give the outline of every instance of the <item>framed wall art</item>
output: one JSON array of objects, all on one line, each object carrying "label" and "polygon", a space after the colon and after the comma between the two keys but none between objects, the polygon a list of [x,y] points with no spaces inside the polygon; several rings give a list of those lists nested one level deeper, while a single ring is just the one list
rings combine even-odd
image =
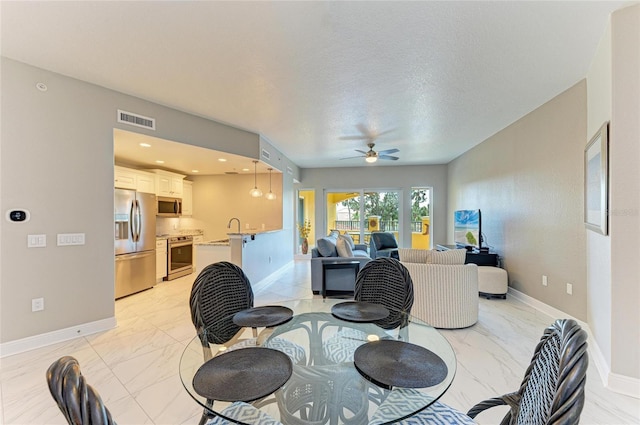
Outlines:
[{"label": "framed wall art", "polygon": [[586,228],[595,231],[604,235],[608,235],[608,131],[609,123],[605,122],[587,144],[584,151],[584,220]]}]

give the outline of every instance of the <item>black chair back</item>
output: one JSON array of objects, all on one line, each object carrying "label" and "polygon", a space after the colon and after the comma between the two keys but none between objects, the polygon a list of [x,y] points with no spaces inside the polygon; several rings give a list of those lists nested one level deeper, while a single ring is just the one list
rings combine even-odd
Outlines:
[{"label": "black chair back", "polygon": [[100,396],[91,386],[87,384],[76,359],[70,356],[64,356],[57,360],[48,368],[46,376],[50,392],[67,421],[71,425],[115,425],[110,413],[104,405]]},{"label": "black chair back", "polygon": [[413,283],[408,271],[399,261],[391,258],[381,257],[368,262],[360,270],[357,276],[355,284],[354,300],[373,303],[382,305],[389,309],[391,313],[387,318],[375,323],[385,329],[392,329],[405,324],[414,302]]},{"label": "black chair back", "polygon": [[472,418],[485,409],[498,405],[510,405],[510,410],[500,424],[507,425],[525,424],[538,425],[571,425],[578,424],[580,415],[584,405],[586,376],[588,364],[587,343],[587,334],[573,319],[561,319],[546,329],[535,350],[533,357],[518,391],[477,404],[467,413]]},{"label": "black chair back", "polygon": [[[204,345],[209,343],[222,344],[230,340],[240,331],[241,327],[233,323],[233,315],[240,311],[253,307],[254,297],[249,280],[240,267],[228,262],[219,262],[206,266],[195,279],[190,296],[190,305],[192,321]],[[205,333],[205,329],[211,331]]]}]

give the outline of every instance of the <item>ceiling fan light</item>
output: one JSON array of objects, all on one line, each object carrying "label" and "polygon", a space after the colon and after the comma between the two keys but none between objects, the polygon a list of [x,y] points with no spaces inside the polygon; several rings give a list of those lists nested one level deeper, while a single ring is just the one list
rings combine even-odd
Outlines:
[{"label": "ceiling fan light", "polygon": [[369,163],[373,163],[377,161],[377,156],[367,156],[365,159],[365,161]]}]

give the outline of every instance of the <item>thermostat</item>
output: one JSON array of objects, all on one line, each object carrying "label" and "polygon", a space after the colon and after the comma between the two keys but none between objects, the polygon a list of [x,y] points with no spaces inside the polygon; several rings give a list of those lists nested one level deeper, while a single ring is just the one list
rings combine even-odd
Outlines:
[{"label": "thermostat", "polygon": [[25,209],[12,209],[7,211],[6,215],[6,219],[10,222],[20,223],[29,221],[30,217],[29,211]]}]

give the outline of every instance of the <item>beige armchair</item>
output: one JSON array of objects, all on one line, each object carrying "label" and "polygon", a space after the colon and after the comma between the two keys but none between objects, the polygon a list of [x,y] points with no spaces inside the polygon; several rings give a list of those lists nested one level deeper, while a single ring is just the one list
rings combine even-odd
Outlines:
[{"label": "beige armchair", "polygon": [[399,253],[400,261],[408,270],[414,285],[414,303],[411,314],[437,328],[462,328],[470,326],[476,323],[478,319],[478,267],[474,264],[449,265],[445,264],[427,264],[428,251],[416,249],[400,248]]}]

